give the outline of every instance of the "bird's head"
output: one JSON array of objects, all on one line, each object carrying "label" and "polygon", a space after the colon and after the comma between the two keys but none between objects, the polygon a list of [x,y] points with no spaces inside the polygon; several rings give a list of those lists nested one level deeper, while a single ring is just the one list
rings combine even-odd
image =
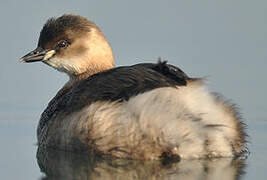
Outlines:
[{"label": "bird's head", "polygon": [[76,15],[64,15],[58,18],[51,18],[45,23],[40,33],[38,44],[37,48],[21,58],[20,61],[30,63],[40,61],[60,71],[65,72],[71,77],[86,73],[91,75],[101,71],[113,68],[114,64],[114,57],[110,46],[106,39],[96,24],[83,17]]}]

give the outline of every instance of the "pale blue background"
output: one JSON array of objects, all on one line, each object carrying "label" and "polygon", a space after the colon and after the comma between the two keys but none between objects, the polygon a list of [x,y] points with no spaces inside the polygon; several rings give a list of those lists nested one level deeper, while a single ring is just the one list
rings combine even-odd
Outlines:
[{"label": "pale blue background", "polygon": [[266,111],[267,89],[266,81],[267,73],[267,1],[261,0],[204,0],[200,1],[186,0],[148,0],[144,1],[140,0],[130,1],[121,0],[105,1],[96,0],[86,1],[19,1],[12,0],[8,1],[1,1],[0,10],[0,40],[1,63],[0,70],[0,147],[0,179],[36,179],[41,176],[35,158],[36,128],[40,114],[50,100],[67,79],[66,75],[60,73],[41,63],[23,64],[18,62],[19,58],[36,47],[39,33],[42,26],[49,17],[61,15],[65,13],[75,13],[89,18],[98,24],[112,45],[116,60],[116,65],[128,65],[140,62],[154,62],[159,56],[178,66],[191,76],[198,77],[208,77],[210,89],[221,93],[239,105],[249,131],[251,144],[250,149],[252,153],[247,161],[248,165],[244,179],[264,179],[266,173],[267,149],[266,135],[267,119]]}]

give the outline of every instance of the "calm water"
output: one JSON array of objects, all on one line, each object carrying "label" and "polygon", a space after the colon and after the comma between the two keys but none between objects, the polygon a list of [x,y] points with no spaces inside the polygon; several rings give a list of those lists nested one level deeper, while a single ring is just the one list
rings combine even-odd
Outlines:
[{"label": "calm water", "polygon": [[[21,179],[29,180],[46,179],[208,179],[266,179],[267,171],[266,165],[267,159],[267,82],[267,22],[267,0],[204,0],[200,1],[186,0],[173,1],[169,0],[142,0],[128,1],[122,0],[104,1],[94,0],[86,1],[82,0],[70,1],[38,1],[34,0],[22,1],[10,0],[1,2],[0,9],[0,40],[1,62],[0,71],[0,179],[16,180]],[[41,63],[25,64],[18,63],[18,59],[29,51],[35,48],[41,27],[49,17],[61,15],[65,13],[73,13],[88,17],[98,24],[112,45],[117,65],[127,65],[142,62],[154,62],[159,56],[178,66],[191,76],[196,77],[208,77],[210,90],[221,93],[240,106],[244,121],[248,124],[249,146],[251,153],[246,160],[217,159],[212,161],[185,161],[175,164],[164,166],[158,162],[147,162],[108,160],[101,160],[91,157],[68,153],[53,151],[45,152],[40,149],[37,157],[36,134],[36,129],[39,117],[48,102],[56,93],[66,80],[64,76]]]}]

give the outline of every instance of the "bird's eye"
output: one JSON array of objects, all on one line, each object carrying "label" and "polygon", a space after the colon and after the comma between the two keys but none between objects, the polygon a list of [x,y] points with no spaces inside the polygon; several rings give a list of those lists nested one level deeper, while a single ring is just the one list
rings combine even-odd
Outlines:
[{"label": "bird's eye", "polygon": [[66,40],[62,40],[58,42],[57,47],[58,48],[67,48],[68,47],[70,43]]}]

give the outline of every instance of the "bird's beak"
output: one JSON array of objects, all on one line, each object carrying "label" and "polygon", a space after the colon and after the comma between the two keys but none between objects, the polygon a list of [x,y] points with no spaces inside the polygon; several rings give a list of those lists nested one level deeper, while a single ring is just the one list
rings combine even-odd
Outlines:
[{"label": "bird's beak", "polygon": [[36,49],[27,54],[21,58],[20,57],[20,62],[25,62],[29,63],[32,62],[43,61],[48,59],[54,55],[55,53],[55,51],[53,50],[46,50],[40,47],[37,47]]}]

